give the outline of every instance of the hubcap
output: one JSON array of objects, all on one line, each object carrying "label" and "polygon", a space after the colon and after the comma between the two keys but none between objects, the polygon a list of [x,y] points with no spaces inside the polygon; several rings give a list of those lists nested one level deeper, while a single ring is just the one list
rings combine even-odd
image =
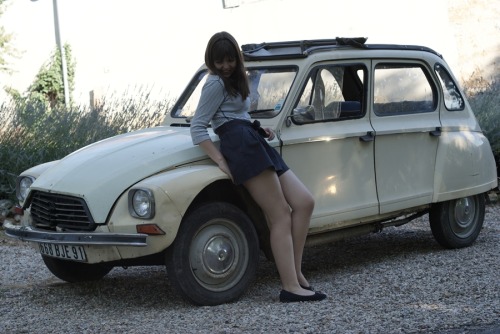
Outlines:
[{"label": "hubcap", "polygon": [[452,228],[456,235],[462,238],[466,238],[473,232],[475,223],[476,203],[469,197],[457,200],[455,204],[453,217]]},{"label": "hubcap", "polygon": [[191,244],[189,256],[192,272],[198,283],[206,289],[213,291],[224,291],[236,285],[244,274],[248,263],[248,245],[244,234],[237,224],[231,221],[218,219],[213,221],[207,222],[198,232],[194,237]]},{"label": "hubcap", "polygon": [[230,240],[224,236],[220,235],[214,237],[207,242],[203,257],[204,264],[208,271],[214,274],[220,275],[228,271],[231,267],[234,262],[234,250]]}]

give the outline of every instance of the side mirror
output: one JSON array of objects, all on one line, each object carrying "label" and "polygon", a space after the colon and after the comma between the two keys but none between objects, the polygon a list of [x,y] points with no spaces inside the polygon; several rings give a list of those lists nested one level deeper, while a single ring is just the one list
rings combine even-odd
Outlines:
[{"label": "side mirror", "polygon": [[308,106],[300,106],[294,109],[293,109],[292,113],[287,119],[286,124],[287,126],[291,126],[291,122],[298,123],[298,124],[309,123],[315,120],[315,110],[314,106],[310,105],[306,105]]}]

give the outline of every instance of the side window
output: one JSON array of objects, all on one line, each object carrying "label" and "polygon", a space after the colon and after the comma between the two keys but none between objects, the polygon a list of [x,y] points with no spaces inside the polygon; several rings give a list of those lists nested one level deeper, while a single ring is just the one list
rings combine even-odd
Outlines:
[{"label": "side window", "polygon": [[426,70],[419,65],[413,64],[379,64],[375,67],[374,80],[374,112],[378,115],[383,116],[388,115],[431,112],[435,110],[437,101],[436,96],[436,89],[426,74]]},{"label": "side window", "polygon": [[247,70],[249,80],[251,105],[250,108],[250,114],[260,118],[268,118],[273,117],[281,112],[284,102],[289,92],[296,75],[296,68],[252,68]]},{"label": "side window", "polygon": [[435,70],[438,75],[443,93],[445,106],[449,111],[463,110],[465,106],[464,101],[457,86],[447,71],[441,65],[437,64],[435,66]]},{"label": "side window", "polygon": [[192,117],[196,110],[198,103],[199,99],[201,95],[202,88],[206,81],[208,72],[206,70],[198,73],[195,76],[191,81],[186,90],[181,96],[175,106],[173,107],[172,114],[173,117]]},{"label": "side window", "polygon": [[[297,71],[296,67],[261,67],[257,68],[247,68],[250,90],[250,108],[249,112],[252,117],[261,118],[269,118],[274,117],[280,113],[284,104],[296,75]],[[172,117],[182,118],[183,117],[188,118],[194,116],[200,99],[203,87],[207,79],[208,70],[202,70],[193,78],[184,92],[174,106],[172,110]]]},{"label": "side window", "polygon": [[361,117],[364,115],[362,105],[364,93],[364,84],[366,70],[364,65],[335,65],[317,67],[312,70],[303,88],[302,93],[294,109],[294,121],[298,124],[337,120]]}]

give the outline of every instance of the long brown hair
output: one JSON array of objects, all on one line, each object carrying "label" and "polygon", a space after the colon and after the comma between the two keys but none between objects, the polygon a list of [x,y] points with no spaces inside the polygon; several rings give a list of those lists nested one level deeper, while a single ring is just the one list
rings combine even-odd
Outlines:
[{"label": "long brown hair", "polygon": [[[205,63],[210,72],[220,76],[224,83],[225,88],[231,96],[235,96],[239,93],[245,101],[250,92],[247,75],[244,67],[243,58],[238,43],[232,35],[224,31],[215,34],[211,37],[207,45],[205,55]],[[215,61],[222,61],[225,57],[236,60],[236,67],[231,77],[227,78],[222,75],[217,69],[215,65]]]}]

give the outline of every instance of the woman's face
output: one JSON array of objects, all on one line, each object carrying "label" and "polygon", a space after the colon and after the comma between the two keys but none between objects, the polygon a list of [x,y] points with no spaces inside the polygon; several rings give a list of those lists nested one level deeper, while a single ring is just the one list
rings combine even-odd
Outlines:
[{"label": "woman's face", "polygon": [[225,77],[228,78],[232,75],[236,67],[237,62],[235,58],[230,58],[226,56],[221,60],[215,60],[214,64],[219,73]]}]

